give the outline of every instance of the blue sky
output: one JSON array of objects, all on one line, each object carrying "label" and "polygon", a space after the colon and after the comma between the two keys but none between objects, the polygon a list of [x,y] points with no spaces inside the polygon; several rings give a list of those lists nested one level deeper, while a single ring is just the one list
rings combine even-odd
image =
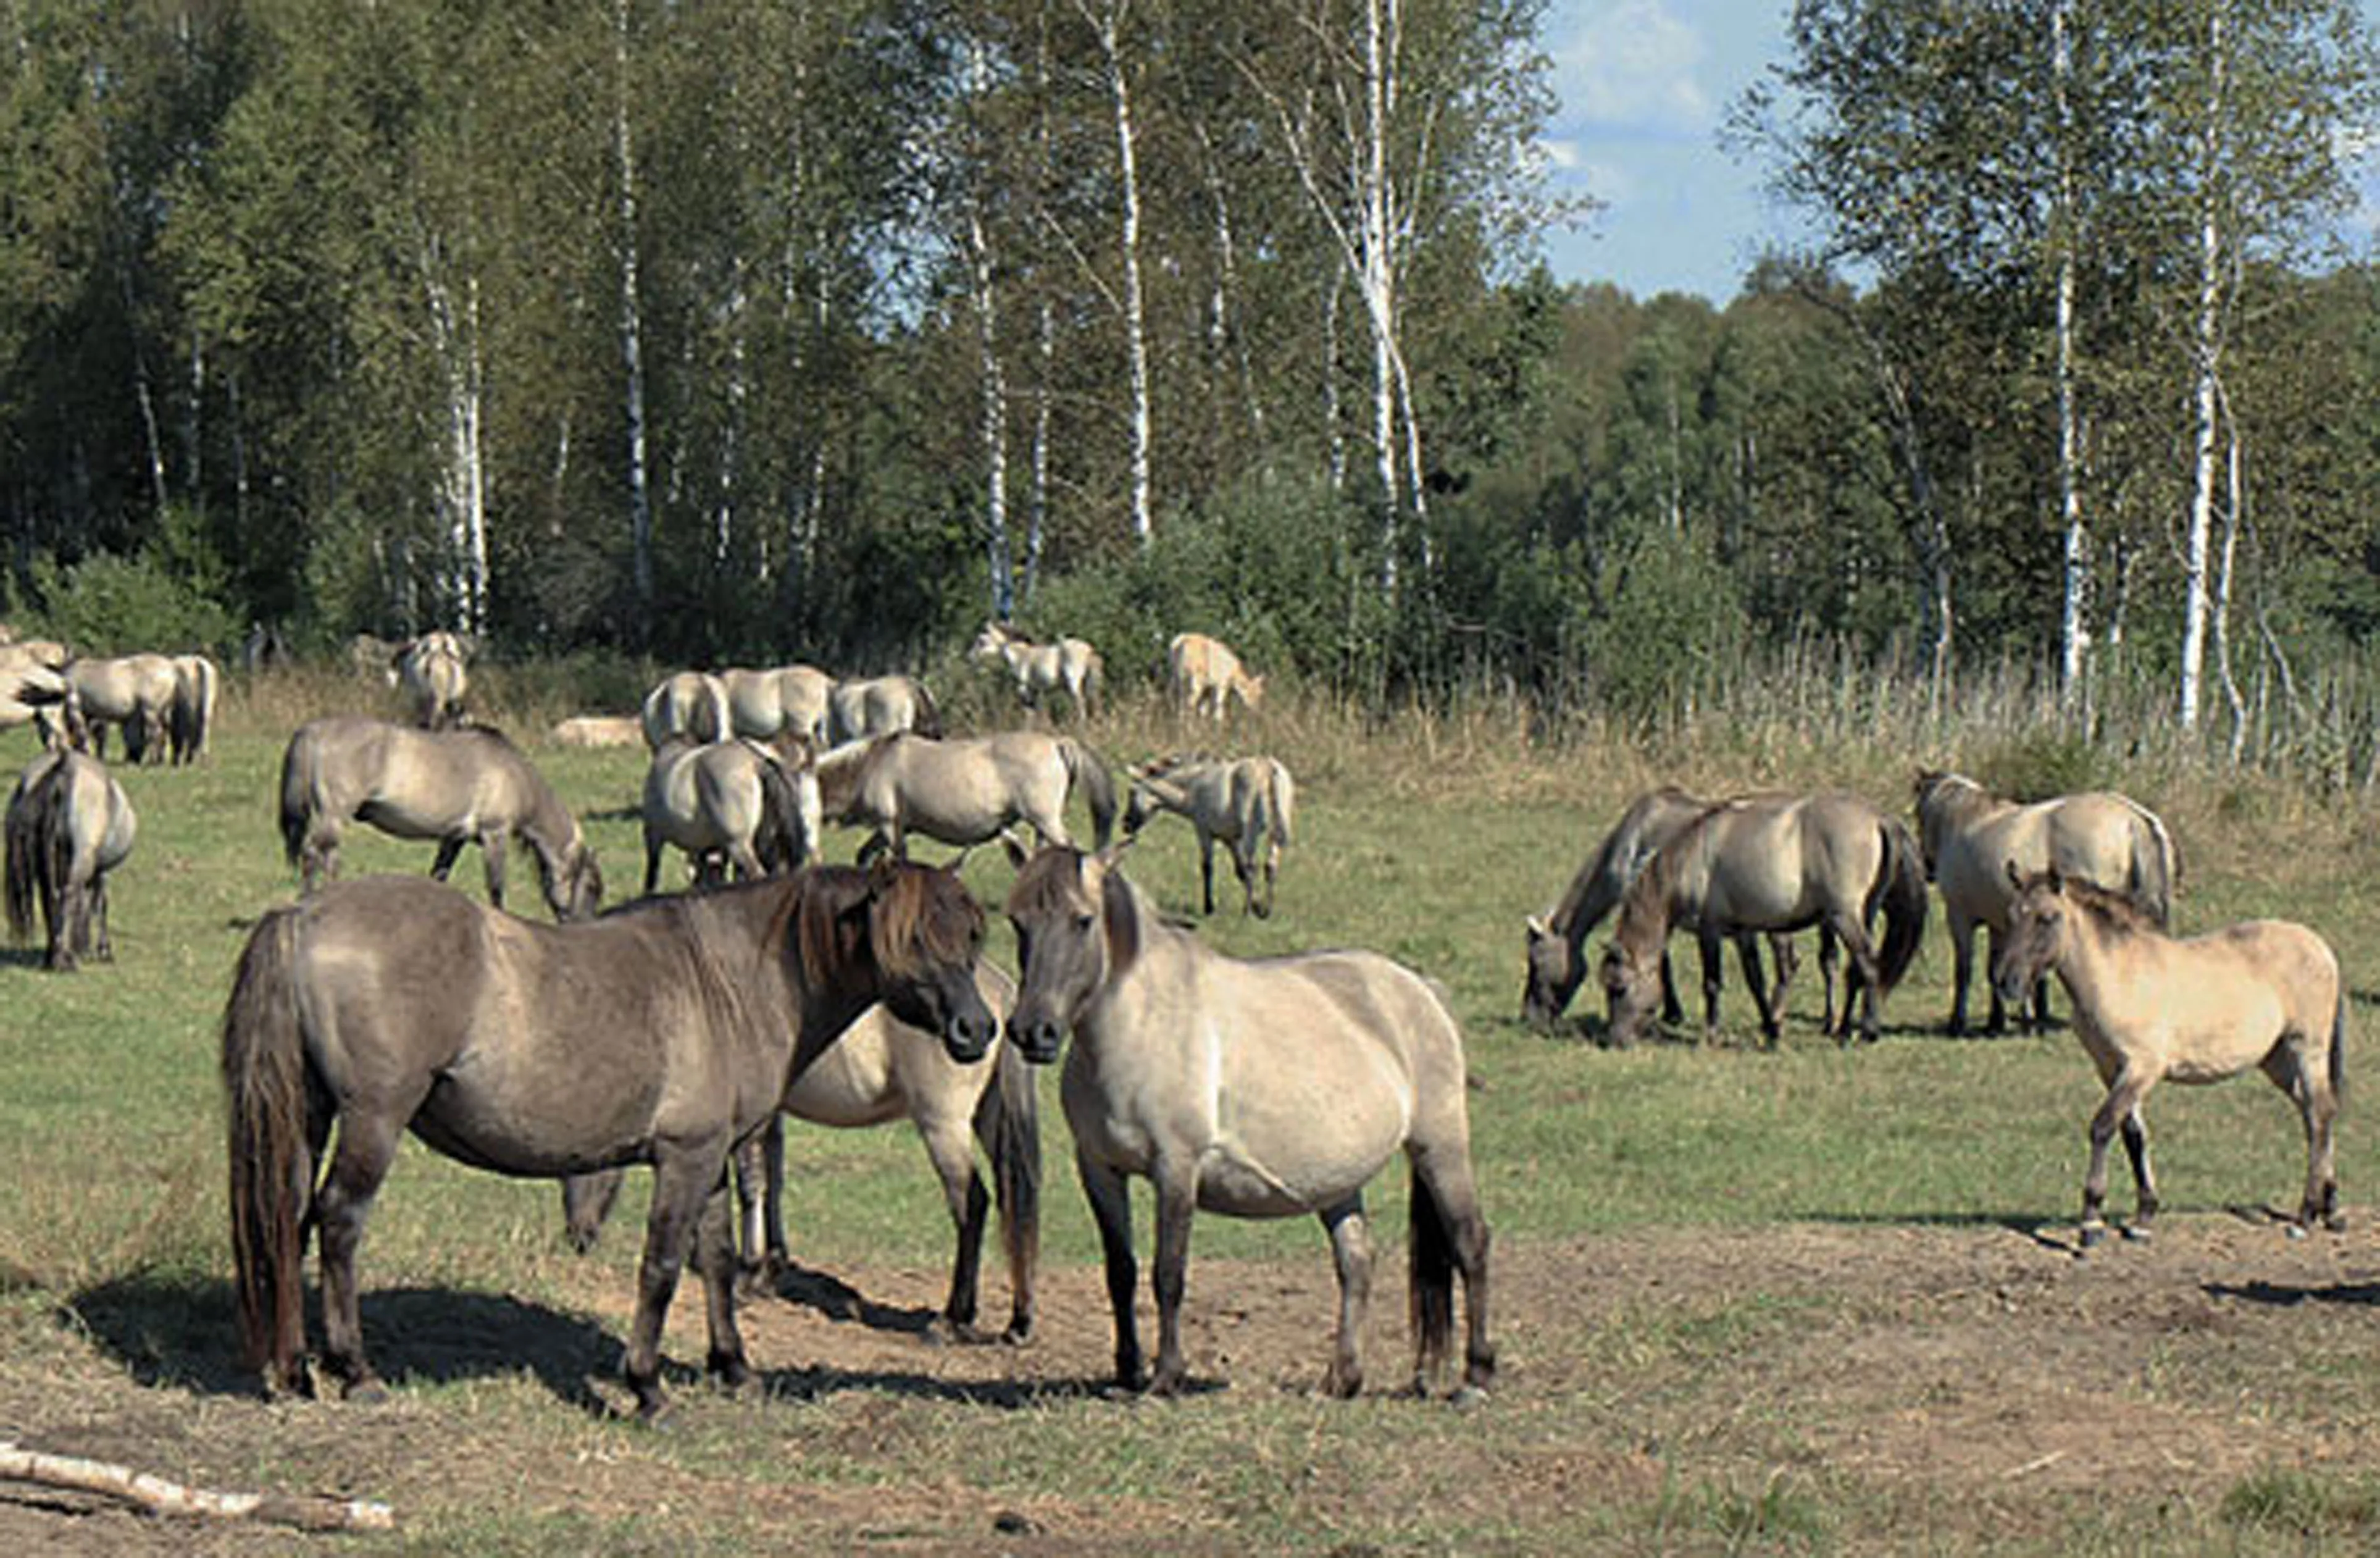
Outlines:
[{"label": "blue sky", "polygon": [[[1773,207],[1760,192],[1761,169],[1720,151],[1716,139],[1730,106],[1783,50],[1790,0],[1549,0],[1541,44],[1553,62],[1560,105],[1548,138],[1560,190],[1590,193],[1609,203],[1581,230],[1548,234],[1546,257],[1558,278],[1567,281],[1610,281],[1645,298],[1665,290],[1692,291],[1723,303],[1761,250],[1804,236],[1794,212]],[[2354,243],[2369,254],[2380,200],[2380,167],[2367,166]],[[2368,23],[2380,27],[2380,0],[2361,0]]]}]

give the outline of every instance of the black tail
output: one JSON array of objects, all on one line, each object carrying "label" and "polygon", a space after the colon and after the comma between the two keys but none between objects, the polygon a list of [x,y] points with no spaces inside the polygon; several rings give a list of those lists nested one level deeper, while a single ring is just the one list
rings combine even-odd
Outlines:
[{"label": "black tail", "polygon": [[819,842],[808,836],[795,784],[780,762],[771,756],[757,764],[763,810],[752,845],[763,869],[775,874],[795,870]]},{"label": "black tail", "polygon": [[31,935],[34,895],[49,854],[42,846],[38,800],[30,785],[21,784],[7,809],[5,824],[5,882],[6,914],[11,937],[21,943]]},{"label": "black tail", "polygon": [[268,913],[251,934],[241,955],[222,1025],[222,1072],[227,1094],[230,1229],[243,1348],[248,1366],[263,1370],[268,1388],[298,1388],[304,1337],[302,1275],[304,1211],[311,1195],[314,1168],[309,1138],[309,1090],[304,1037],[292,983],[296,910],[283,909]]},{"label": "black tail", "polygon": [[1877,957],[1882,994],[1888,994],[1907,973],[1921,946],[1930,900],[1921,850],[1906,825],[1895,818],[1885,818],[1881,828],[1886,853],[1884,868],[1871,892],[1870,911],[1880,897],[1887,928]]},{"label": "black tail", "polygon": [[2328,1063],[2328,1078],[2334,1101],[2343,1103],[2347,1095],[2348,1077],[2346,1052],[2347,1029],[2347,999],[2343,991],[2336,1004]]},{"label": "black tail", "polygon": [[1453,1321],[1453,1282],[1457,1261],[1452,1235],[1444,1209],[1426,1175],[1417,1171],[1412,1174],[1409,1221],[1409,1312],[1415,1354],[1416,1382],[1433,1378],[1451,1349]]},{"label": "black tail", "polygon": [[1037,1071],[1013,1045],[1003,1042],[998,1046],[994,1082],[978,1105],[976,1128],[990,1155],[1011,1280],[1012,1317],[1007,1335],[1011,1341],[1023,1341],[1029,1334],[1035,1316],[1035,1286],[1040,1233],[1038,1208],[1041,1180],[1041,1152]]},{"label": "black tail", "polygon": [[1060,749],[1075,785],[1084,792],[1093,822],[1095,849],[1103,849],[1111,838],[1118,808],[1113,780],[1103,760],[1087,747],[1068,737],[1060,737]]},{"label": "black tail", "polygon": [[293,869],[298,867],[313,806],[314,765],[312,746],[309,732],[301,729],[292,739],[285,749],[280,775],[279,821],[286,864]]}]

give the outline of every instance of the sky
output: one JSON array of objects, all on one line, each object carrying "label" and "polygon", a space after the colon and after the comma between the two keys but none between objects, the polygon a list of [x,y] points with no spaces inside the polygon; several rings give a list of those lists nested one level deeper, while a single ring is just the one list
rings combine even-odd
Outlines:
[{"label": "sky", "polygon": [[[1726,302],[1762,250],[1806,240],[1810,230],[1792,210],[1770,203],[1760,189],[1763,169],[1719,148],[1718,136],[1731,104],[1784,53],[1790,0],[1549,0],[1540,43],[1552,61],[1560,103],[1547,139],[1558,191],[1592,195],[1607,203],[1579,229],[1548,234],[1545,258],[1560,281],[1612,282],[1642,298],[1672,289]],[[2380,222],[2380,157],[2362,172],[2363,202],[2350,239],[2362,253],[2372,253]],[[2380,29],[2380,0],[2360,0],[2368,24]]]}]

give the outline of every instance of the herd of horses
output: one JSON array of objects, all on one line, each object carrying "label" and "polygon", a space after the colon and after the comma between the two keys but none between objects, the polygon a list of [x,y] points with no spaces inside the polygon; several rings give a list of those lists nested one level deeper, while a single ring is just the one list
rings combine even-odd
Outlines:
[{"label": "herd of horses", "polygon": [[[360,1332],[356,1249],[404,1134],[479,1169],[561,1181],[568,1242],[591,1246],[630,1165],[655,1175],[623,1372],[640,1418],[662,1417],[660,1332],[688,1261],[705,1289],[709,1374],[733,1387],[751,1374],[735,1318],[739,1291],[783,1271],[783,1119],[852,1127],[911,1119],[941,1184],[957,1246],[938,1333],[975,1338],[981,1243],[996,1206],[1009,1263],[1012,1342],[1032,1333],[1041,1171],[1036,1068],[1051,1065],[1103,1254],[1119,1387],[1171,1394],[1187,1382],[1179,1327],[1193,1214],[1318,1218],[1332,1248],[1340,1306],[1323,1390],[1357,1393],[1371,1255],[1363,1189],[1399,1151],[1408,1162],[1413,1386],[1426,1394],[1451,1359],[1458,1276],[1466,1326],[1458,1396],[1492,1383],[1488,1231],[1471,1158],[1468,1063],[1445,989],[1415,969],[1362,950],[1233,958],[1165,915],[1124,872],[1124,853],[1150,818],[1172,812],[1197,830],[1205,913],[1214,913],[1213,847],[1228,847],[1249,915],[1270,915],[1295,785],[1271,757],[1162,756],[1114,775],[1080,737],[1034,726],[953,736],[913,677],[833,678],[807,666],[668,676],[632,716],[589,716],[583,738],[645,742],[643,895],[604,911],[602,876],[577,821],[517,746],[463,713],[468,643],[430,634],[389,654],[415,723],[331,715],[291,734],[280,773],[280,830],[301,896],[261,916],[240,953],[223,1023],[235,1282],[246,1357],[272,1390],[310,1390],[302,1263],[310,1237],[321,1261],[321,1369],[351,1398],[382,1393]],[[1941,894],[1957,956],[1952,1029],[1965,1027],[1973,931],[1987,932],[1992,1029],[2058,980],[2107,1093],[2091,1124],[2082,1239],[2103,1235],[2107,1146],[2122,1136],[2139,1195],[2129,1234],[2145,1234],[2157,1208],[2141,1108],[2157,1080],[2208,1081],[2258,1065],[2303,1112],[2310,1161],[2298,1224],[2338,1223],[2331,1129],[2344,1079],[2344,1002],[2336,956],[2304,927],[2260,920],[2183,941],[2168,933],[2179,864],[2170,834],[2145,807],[2104,792],[2020,806],[1956,773],[1922,775],[1912,822],[1847,792],[1702,797],[1663,788],[1633,803],[1528,933],[1524,1017],[1550,1029],[1588,975],[1590,932],[1616,919],[1597,971],[1615,1046],[1683,1016],[1666,956],[1672,934],[1690,931],[1702,955],[1705,1034],[1718,1027],[1721,955],[1734,943],[1767,1043],[1777,1044],[1799,932],[1817,931],[1827,1032],[1874,1041]],[[66,812],[110,865],[128,849],[134,822],[103,762],[78,749],[81,698],[0,676],[0,690],[74,716],[21,780],[7,817],[9,916]],[[1039,646],[994,623],[974,643],[1030,711],[1095,712],[1099,658],[1077,639]],[[1182,716],[1203,723],[1259,706],[1264,684],[1216,640],[1183,634],[1168,654]],[[913,838],[1006,849],[1016,978],[981,960],[987,916],[957,871],[908,858]],[[341,832],[357,822],[437,846],[430,877],[336,879]],[[1143,1355],[1128,1183],[1154,1186],[1157,1351]],[[504,912],[505,858],[516,842],[534,859],[552,923]],[[71,928],[105,956],[104,887],[48,913]],[[468,844],[485,857],[486,904],[443,884]],[[824,861],[827,823],[863,832],[855,865]],[[664,849],[686,856],[691,887],[662,892]],[[1087,840],[1067,825],[1075,797],[1091,819]]]}]

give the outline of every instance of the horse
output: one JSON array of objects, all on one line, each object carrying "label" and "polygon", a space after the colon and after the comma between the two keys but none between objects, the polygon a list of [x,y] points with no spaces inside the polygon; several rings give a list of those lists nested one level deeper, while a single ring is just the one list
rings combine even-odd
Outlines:
[{"label": "horse", "polygon": [[1134,1310],[1135,1277],[1128,1175],[1155,1185],[1159,1348],[1149,1391],[1172,1394],[1186,1383],[1179,1324],[1193,1210],[1250,1219],[1318,1214],[1331,1242],[1341,1293],[1335,1345],[1321,1384],[1326,1394],[1353,1397],[1363,1384],[1359,1338],[1370,1282],[1363,1188],[1401,1148],[1411,1164],[1410,1293],[1416,1393],[1426,1393],[1451,1343],[1453,1272],[1461,1270],[1468,1300],[1464,1394],[1476,1394],[1492,1382],[1495,1357],[1488,1336],[1488,1235],[1471,1164],[1463,1041],[1441,994],[1418,974],[1373,952],[1318,952],[1247,962],[1221,955],[1166,920],[1116,866],[1118,849],[1093,855],[1050,845],[1028,859],[1012,844],[1020,870],[1006,907],[1019,945],[1021,988],[1007,1032],[1029,1060],[1048,1065],[1072,1035],[1060,1088],[1083,1185],[1099,1232],[1114,1330],[1116,1383],[1129,1391],[1145,1384]]},{"label": "horse", "polygon": [[641,722],[638,716],[581,715],[566,717],[557,722],[549,731],[547,738],[552,745],[582,749],[635,747],[642,741]]},{"label": "horse", "polygon": [[674,739],[705,744],[726,739],[732,732],[727,692],[722,679],[708,673],[686,671],[672,674],[649,692],[641,707],[640,723],[647,746],[656,751]]},{"label": "horse", "polygon": [[[19,644],[0,645],[0,732],[29,724],[36,724],[45,749],[60,745],[60,731],[47,712],[75,700],[74,690],[59,670]],[[76,723],[80,724],[79,701],[74,702]]]},{"label": "horse", "polygon": [[962,847],[988,842],[1019,821],[1030,824],[1044,842],[1072,843],[1062,814],[1071,793],[1079,788],[1087,798],[1098,847],[1109,842],[1117,810],[1112,778],[1098,755],[1071,737],[1025,729],[967,738],[936,740],[905,731],[844,745],[819,758],[816,767],[826,817],[875,830],[862,855],[886,850],[902,856],[911,831]]},{"label": "horse", "polygon": [[[2166,825],[2153,811],[2118,792],[2089,792],[2025,805],[1992,795],[1975,781],[1956,773],[1927,771],[1915,780],[1915,812],[1929,874],[1940,889],[1954,955],[1954,995],[1947,1030],[1955,1036],[1966,1030],[1975,928],[1987,931],[1987,962],[1998,955],[2012,899],[2008,867],[2027,874],[2048,870],[2124,894],[2144,908],[2161,928],[2169,928],[2172,895],[2181,872],[2179,853]],[[2006,1016],[1998,991],[1987,979],[1990,1004],[1986,1033],[2002,1032]],[[2035,993],[2035,1016],[2047,1021],[2046,982]]]},{"label": "horse", "polygon": [[201,654],[193,653],[172,657],[176,681],[168,726],[172,761],[177,765],[195,761],[210,753],[221,673],[212,660]]},{"label": "horse", "polygon": [[[1674,786],[1665,786],[1638,797],[1574,875],[1560,902],[1543,916],[1530,916],[1526,923],[1526,977],[1523,1004],[1523,1020],[1549,1032],[1586,976],[1585,938],[1619,905],[1645,865],[1680,832],[1713,804]],[[1776,975],[1771,999],[1780,1008],[1799,963],[1790,934],[1768,937]],[[1665,943],[1660,962],[1663,1020],[1682,1022],[1683,1014]],[[1835,944],[1830,933],[1821,930],[1821,965],[1828,1025],[1832,1024]]]},{"label": "horse", "polygon": [[749,739],[769,741],[789,729],[821,748],[829,741],[829,699],[835,681],[827,673],[807,664],[796,663],[763,670],[731,668],[717,673],[726,699],[733,734]]},{"label": "horse", "polygon": [[407,1131],[455,1161],[513,1176],[560,1177],[650,1162],[655,1181],[623,1372],[641,1421],[663,1416],[660,1347],[663,1321],[688,1252],[706,1286],[710,1373],[732,1388],[751,1378],[735,1314],[735,1263],[724,1185],[729,1151],[775,1114],[789,1075],[825,1050],[873,1002],[937,1035],[954,1060],[980,1057],[997,1032],[973,980],[985,917],[954,873],[889,862],[873,872],[826,867],[707,894],[641,900],[597,919],[557,927],[514,919],[418,877],[359,878],[263,916],[243,947],[222,1027],[221,1070],[227,1089],[230,1231],[245,1359],[272,1392],[307,1388],[301,1260],[308,1231],[319,1235],[325,1365],[350,1399],[385,1394],[362,1345],[355,1259],[368,1213]]},{"label": "horse", "polygon": [[2300,1111],[2309,1152],[2306,1183],[2294,1230],[2301,1233],[2317,1221],[2339,1228],[2332,1127],[2346,1086],[2344,990],[2336,954],[2315,931],[2296,923],[2270,919],[2237,923],[2185,941],[2166,934],[2150,910],[2116,893],[2050,870],[2024,874],[2011,866],[2007,874],[2013,892],[2005,934],[1993,960],[1992,980],[2002,998],[2013,1004],[2046,974],[2055,973],[2073,1003],[2076,1031],[2107,1090],[2090,1123],[2081,1238],[2086,1248],[2103,1238],[2107,1146],[2120,1129],[2134,1176],[2138,1211],[2127,1236],[2146,1236],[2158,1206],[2142,1110],[2148,1092],[2166,1076],[2182,1084],[2213,1082],[2257,1065]]},{"label": "horse", "polygon": [[45,967],[69,972],[85,957],[114,960],[108,920],[107,877],[128,856],[137,836],[138,818],[121,785],[97,759],[69,748],[44,753],[23,773],[8,802],[5,819],[5,893],[6,915],[13,938],[22,942],[30,936],[33,897],[38,894],[47,930]]},{"label": "horse", "polygon": [[713,885],[731,869],[740,881],[796,868],[816,855],[821,822],[818,781],[808,766],[807,743],[795,736],[783,753],[740,739],[700,745],[672,741],[653,755],[645,782],[640,808],[646,859],[643,893],[655,891],[663,846],[674,845],[691,858],[698,883]]},{"label": "horse", "polygon": [[136,765],[164,759],[178,681],[173,661],[161,654],[144,652],[111,659],[78,658],[67,663],[60,673],[74,691],[90,729],[94,756],[105,758],[105,725],[121,725],[127,761]]},{"label": "horse", "polygon": [[516,836],[535,858],[545,898],[557,920],[583,919],[596,912],[603,890],[600,870],[574,816],[525,757],[500,733],[481,726],[431,732],[357,716],[329,716],[302,725],[285,748],[281,772],[280,822],[287,862],[301,871],[301,894],[311,894],[325,876],[336,876],[340,834],[350,820],[360,820],[399,838],[435,839],[440,844],[431,874],[443,882],[468,842],[483,851],[489,902],[503,908],[506,839]]},{"label": "horse", "polygon": [[[1766,1041],[1773,1049],[1780,1036],[1782,1013],[1762,983],[1755,949],[1742,931],[1791,931],[1820,924],[1848,951],[1852,964],[1840,1013],[1825,1026],[1828,1033],[1847,1044],[1853,1004],[1862,1004],[1861,1037],[1871,1043],[1880,1036],[1880,1004],[1905,974],[1922,943],[1928,896],[1919,847],[1906,826],[1860,797],[1830,792],[1813,796],[1767,795],[1718,803],[1690,822],[1643,869],[1623,898],[1613,942],[1601,965],[1613,1043],[1625,1047],[1638,1037],[1654,1005],[1659,957],[1673,926],[1694,926],[1703,961],[1706,1038],[1718,1029],[1721,943],[1736,938]],[[1872,942],[1869,926],[1880,908],[1886,921],[1881,944]]]},{"label": "horse", "polygon": [[[1034,1274],[1038,1260],[1040,1142],[1035,1072],[1013,1045],[999,1045],[991,1058],[965,1064],[953,1060],[932,1033],[903,1021],[880,1005],[863,1013],[836,1042],[791,1080],[775,1118],[736,1150],[742,1277],[763,1287],[791,1267],[783,1213],[783,1122],[786,1117],[835,1128],[860,1128],[907,1118],[917,1129],[940,1183],[956,1235],[949,1294],[929,1333],[941,1340],[974,1341],[982,1241],[990,1201],[998,1200],[1010,1273],[1012,1312],[1001,1340],[1018,1345],[1028,1339],[1035,1320]],[[582,1253],[592,1246],[623,1179],[617,1171],[564,1180],[563,1195],[568,1242]],[[1003,1020],[1014,1004],[1014,981],[990,963],[978,963],[978,989],[995,1019]],[[989,1196],[975,1162],[973,1141],[980,1141],[990,1162],[993,1190]]]},{"label": "horse", "polygon": [[830,741],[837,746],[869,737],[906,731],[935,739],[943,734],[938,707],[923,684],[911,676],[892,675],[837,681],[830,691],[828,724]]},{"label": "horse", "polygon": [[974,659],[1002,662],[1012,676],[1020,703],[1038,708],[1049,695],[1062,690],[1071,699],[1077,712],[1087,717],[1096,717],[1099,692],[1103,681],[1103,664],[1096,648],[1079,638],[1062,637],[1049,644],[1038,644],[1006,623],[988,621],[968,650]]},{"label": "horse", "polygon": [[398,682],[397,662],[406,646],[405,642],[386,639],[369,632],[358,632],[352,636],[346,644],[346,656],[350,670],[360,677],[395,686]]},{"label": "horse", "polygon": [[[1291,844],[1295,786],[1289,770],[1277,760],[1263,755],[1224,760],[1174,756],[1155,760],[1134,768],[1123,827],[1134,835],[1160,810],[1188,819],[1196,830],[1201,866],[1203,913],[1214,914],[1214,846],[1219,839],[1230,846],[1232,862],[1244,893],[1244,912],[1269,919],[1273,907],[1278,869],[1282,853]],[[1262,895],[1256,889],[1260,855]]]},{"label": "horse", "polygon": [[467,652],[462,637],[445,630],[424,634],[398,648],[394,663],[397,681],[413,705],[416,724],[433,732],[453,727],[464,723],[464,700],[468,690]]},{"label": "horse", "polygon": [[1224,718],[1227,700],[1235,696],[1245,710],[1254,712],[1262,700],[1265,677],[1247,676],[1236,653],[1220,640],[1200,633],[1177,634],[1169,644],[1169,663],[1174,694],[1188,714],[1208,713],[1218,723]]}]

